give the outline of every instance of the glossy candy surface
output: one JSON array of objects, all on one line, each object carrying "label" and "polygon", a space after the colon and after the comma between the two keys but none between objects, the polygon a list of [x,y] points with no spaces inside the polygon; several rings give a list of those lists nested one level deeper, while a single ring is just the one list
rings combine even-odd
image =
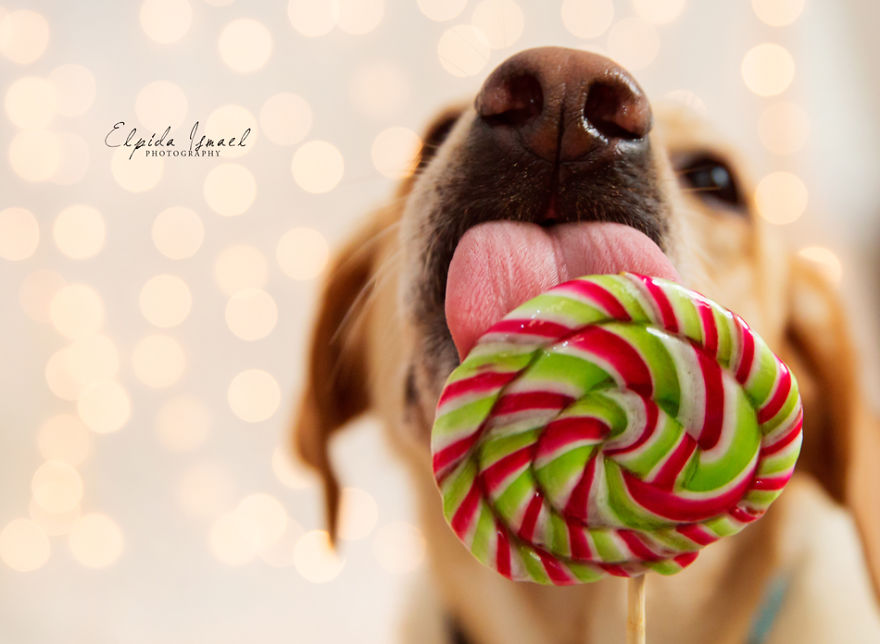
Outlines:
[{"label": "glossy candy surface", "polygon": [[672,575],[694,561],[701,547],[733,534],[761,516],[790,479],[801,444],[802,409],[796,383],[790,371],[740,317],[698,294],[667,280],[625,273],[580,278],[561,284],[521,305],[487,331],[448,380],[438,404],[431,442],[434,470],[449,525],[477,559],[511,579],[561,585],[593,581],[607,574],[631,576],[650,570]]}]

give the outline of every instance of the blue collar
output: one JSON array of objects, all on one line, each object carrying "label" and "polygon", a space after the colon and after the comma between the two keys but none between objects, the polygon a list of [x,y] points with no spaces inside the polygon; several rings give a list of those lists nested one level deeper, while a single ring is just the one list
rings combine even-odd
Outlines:
[{"label": "blue collar", "polygon": [[786,594],[790,586],[790,576],[786,574],[778,574],[767,584],[762,601],[753,619],[748,638],[746,644],[764,644],[768,639],[773,626],[782,608]]}]

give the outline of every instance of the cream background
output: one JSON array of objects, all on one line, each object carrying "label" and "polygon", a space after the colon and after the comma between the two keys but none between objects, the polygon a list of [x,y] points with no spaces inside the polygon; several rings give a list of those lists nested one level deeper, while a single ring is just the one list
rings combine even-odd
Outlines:
[{"label": "cream background", "polygon": [[[498,25],[497,5],[469,0],[369,0],[270,2],[175,0],[67,2],[1,0],[0,9],[0,149],[0,296],[5,303],[0,324],[0,640],[12,642],[393,642],[404,599],[424,572],[420,537],[413,525],[405,481],[368,421],[341,435],[334,448],[345,484],[358,488],[341,566],[319,548],[321,527],[318,491],[305,475],[272,467],[273,453],[282,442],[301,377],[306,335],[326,246],[335,247],[361,214],[390,194],[401,158],[438,106],[473,94],[492,67],[522,47],[550,44],[595,48],[627,62],[651,97],[683,89],[756,160],[757,177],[779,170],[797,174],[809,190],[806,212],[784,228],[794,248],[821,245],[840,258],[843,291],[858,309],[861,336],[877,332],[878,155],[877,5],[869,1],[775,0],[754,5],[806,5],[792,25],[777,27],[762,22],[749,2],[507,1],[521,12],[523,28],[517,35],[515,12],[503,22],[514,43],[492,51],[469,24]],[[106,132],[119,119],[144,130],[177,120],[181,134],[214,115],[234,128],[254,127],[243,157],[126,162],[102,144]],[[794,79],[779,95],[762,98],[749,91],[739,69],[748,49],[768,41],[784,46],[794,59]],[[762,111],[780,100],[794,102],[808,114],[809,134],[797,152],[775,155],[762,146],[757,127]],[[189,208],[204,228],[203,240],[188,258],[173,259],[194,249],[160,251],[151,237],[156,215],[170,207]],[[79,315],[92,309],[72,291],[54,302],[55,323],[44,317],[61,281],[91,287],[105,314],[93,324]],[[668,24],[633,23],[638,9],[679,6],[684,10]],[[865,342],[866,386],[878,403],[878,342]],[[57,414],[80,415],[100,433],[75,424],[51,437],[40,427]],[[95,92],[65,89],[69,63],[83,66]],[[228,272],[216,267],[225,250],[238,244],[251,247]],[[74,392],[55,368],[66,359],[83,390]],[[297,94],[300,102],[264,105],[281,92]],[[77,203],[94,210],[75,210],[67,229],[58,214]],[[192,221],[193,215],[172,211],[166,221]],[[329,6],[337,15],[306,24]],[[310,39],[300,31],[330,31]],[[627,38],[627,24],[644,35]],[[576,24],[578,10],[592,17]],[[48,181],[28,181],[44,171]]]}]

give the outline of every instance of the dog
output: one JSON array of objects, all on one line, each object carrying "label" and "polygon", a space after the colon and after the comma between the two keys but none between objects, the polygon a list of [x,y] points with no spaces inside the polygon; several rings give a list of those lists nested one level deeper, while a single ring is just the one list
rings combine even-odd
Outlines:
[{"label": "dog", "polygon": [[[838,294],[815,267],[786,251],[777,234],[754,213],[751,182],[735,149],[698,117],[680,107],[652,106],[632,76],[611,60],[586,52],[555,47],[523,51],[504,62],[487,78],[473,104],[446,108],[427,129],[414,173],[401,182],[391,202],[375,211],[337,256],[327,274],[315,323],[304,390],[292,432],[297,453],[321,474],[331,535],[335,529],[339,490],[328,451],[329,439],[348,422],[366,412],[378,414],[401,461],[410,472],[427,549],[438,620],[423,619],[404,641],[507,643],[622,641],[625,621],[623,581],[614,577],[579,586],[557,588],[509,581],[475,561],[445,524],[431,469],[429,442],[434,410],[445,380],[480,333],[515,305],[584,269],[662,271],[742,315],[789,364],[799,381],[805,408],[804,447],[791,484],[762,521],[705,549],[695,563],[674,577],[651,576],[648,582],[648,623],[651,642],[880,642],[877,592],[880,579],[880,476],[872,459],[880,457],[880,427],[858,392],[854,346]],[[480,249],[483,275],[462,255],[463,242]],[[571,245],[588,244],[580,259],[563,258]],[[445,631],[430,635],[429,620]]]}]

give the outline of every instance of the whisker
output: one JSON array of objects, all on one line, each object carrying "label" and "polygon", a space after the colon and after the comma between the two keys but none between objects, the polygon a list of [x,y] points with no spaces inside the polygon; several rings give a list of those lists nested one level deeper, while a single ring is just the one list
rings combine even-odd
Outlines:
[{"label": "whisker", "polygon": [[[335,342],[339,338],[339,334],[349,325],[357,325],[365,314],[371,302],[385,285],[386,280],[395,274],[392,269],[402,256],[402,249],[398,249],[381,265],[363,286],[332,336],[331,342]],[[343,351],[349,351],[353,342],[357,341],[354,335],[343,336]],[[338,361],[331,373],[331,379],[337,374],[342,362]]]},{"label": "whisker", "polygon": [[359,316],[363,314],[372,298],[378,290],[376,286],[380,285],[380,281],[386,277],[395,262],[402,257],[403,248],[397,250],[380,266],[374,271],[370,278],[366,281],[357,294],[331,337],[331,342],[338,340],[339,336],[347,326],[356,324],[359,320]]},{"label": "whisker", "polygon": [[331,337],[331,342],[335,342],[345,327],[356,322],[357,318],[353,320],[350,318],[361,308],[366,308],[366,304],[370,301],[364,299],[370,291],[377,281],[387,265],[399,255],[402,254],[402,249],[398,249],[384,264],[374,271],[370,278],[366,281],[352,301],[345,314]]},{"label": "whisker", "polygon": [[340,269],[347,266],[353,261],[360,257],[363,253],[369,251],[371,246],[378,242],[391,233],[397,231],[401,225],[401,220],[396,220],[376,232],[362,241],[356,249],[341,261],[337,268]]}]

